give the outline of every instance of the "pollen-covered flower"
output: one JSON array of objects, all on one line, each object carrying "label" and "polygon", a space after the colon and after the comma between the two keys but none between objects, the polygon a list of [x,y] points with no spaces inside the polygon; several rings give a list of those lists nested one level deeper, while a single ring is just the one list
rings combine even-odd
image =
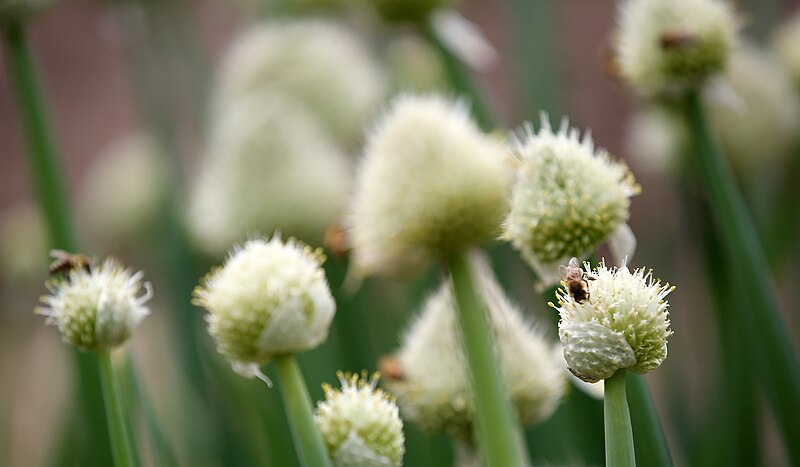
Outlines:
[{"label": "pollen-covered flower", "polygon": [[352,143],[360,136],[362,124],[371,116],[383,97],[385,85],[382,73],[359,38],[349,30],[331,21],[305,20],[265,22],[252,27],[237,38],[221,67],[216,105],[225,106],[249,99],[252,95],[267,92],[284,95],[305,108],[311,114],[323,122],[325,128],[341,141]]},{"label": "pollen-covered flower", "polygon": [[645,95],[662,95],[679,94],[689,89],[698,87],[707,78],[723,71],[728,61],[735,39],[737,24],[732,7],[725,0],[625,0],[620,7],[619,28],[616,40],[616,57],[621,75],[638,91]]},{"label": "pollen-covered flower", "polygon": [[326,399],[318,404],[314,419],[336,467],[397,467],[401,466],[405,449],[404,444],[403,426],[395,401],[376,386],[378,378],[377,374],[368,380],[360,378],[356,375],[338,373],[342,389],[335,389],[328,385],[324,387]]},{"label": "pollen-covered flower", "polygon": [[211,271],[195,290],[195,303],[209,310],[207,318],[209,332],[216,342],[218,350],[230,360],[235,371],[243,376],[264,378],[258,367],[277,354],[308,350],[317,347],[327,338],[329,328],[335,312],[335,304],[321,265],[323,259],[320,252],[293,240],[283,241],[276,235],[270,240],[253,239],[234,249],[222,267]]},{"label": "pollen-covered flower", "polygon": [[638,373],[646,373],[657,368],[667,356],[667,340],[672,335],[665,297],[675,288],[667,284],[663,285],[652,277],[652,272],[637,268],[632,272],[626,267],[608,269],[604,264],[593,271],[585,263],[585,273],[593,280],[585,280],[589,298],[575,299],[565,286],[557,290],[558,306],[550,304],[560,312],[559,334],[570,371],[584,381],[593,382],[610,377],[619,369],[626,369]]},{"label": "pollen-covered flower", "polygon": [[[387,386],[397,397],[404,418],[418,424],[427,431],[447,433],[460,439],[471,440],[474,432],[475,407],[467,362],[450,282],[447,282],[426,301],[419,316],[405,334],[401,348],[389,360],[394,368],[386,370]],[[474,274],[482,298],[487,306],[505,387],[519,421],[525,425],[531,425],[548,418],[553,413],[565,390],[566,378],[561,359],[552,345],[547,343],[541,330],[525,320],[518,309],[511,304],[498,285],[487,264],[472,261]]]},{"label": "pollen-covered flower", "polygon": [[790,19],[780,26],[774,35],[773,42],[773,46],[781,62],[791,76],[796,86],[800,88],[800,10],[798,10]]},{"label": "pollen-covered flower", "polygon": [[[557,282],[557,265],[564,263],[573,256],[580,257],[589,253],[611,236],[622,237],[627,233],[632,237],[626,223],[629,216],[630,198],[640,190],[626,164],[612,160],[606,150],[595,147],[588,132],[580,139],[578,129],[570,128],[565,118],[558,132],[553,132],[547,119],[543,116],[541,129],[536,134],[530,125],[526,127],[525,133],[516,144],[515,152],[519,165],[512,193],[511,210],[506,220],[504,235],[539,274],[542,287]],[[616,248],[622,258],[633,253],[631,245]]]},{"label": "pollen-covered flower", "polygon": [[116,260],[110,258],[101,263],[84,265],[69,269],[65,277],[54,279],[47,283],[50,294],[40,298],[44,306],[37,309],[37,313],[47,316],[47,324],[54,324],[59,328],[64,341],[83,350],[94,351],[109,350],[124,343],[130,336],[141,321],[150,312],[145,303],[153,296],[150,284],[142,281],[143,272],[134,273],[122,267]]},{"label": "pollen-covered flower", "polygon": [[346,203],[351,177],[348,159],[338,146],[307,112],[279,96],[262,93],[228,107],[217,115],[208,148],[192,193],[187,219],[194,242],[204,251],[214,256],[221,256],[230,245],[241,241],[254,232],[280,231],[308,242],[320,242],[327,227],[339,218]]},{"label": "pollen-covered flower", "polygon": [[358,169],[356,189],[349,220],[355,272],[361,275],[376,273],[388,275],[408,274],[422,267],[431,258],[484,242],[497,234],[501,220],[507,209],[508,176],[505,164],[505,151],[502,144],[481,132],[470,118],[466,106],[434,95],[426,96],[403,95],[396,99],[369,135],[364,156]]}]

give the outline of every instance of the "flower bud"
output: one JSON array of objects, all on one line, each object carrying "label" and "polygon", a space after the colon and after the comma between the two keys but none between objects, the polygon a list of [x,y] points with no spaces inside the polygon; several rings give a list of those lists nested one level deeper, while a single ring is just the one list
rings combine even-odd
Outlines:
[{"label": "flower bud", "polygon": [[364,156],[358,169],[357,182],[349,223],[353,253],[353,265],[357,274],[407,275],[418,270],[434,257],[461,250],[489,239],[496,234],[507,207],[507,172],[504,164],[505,150],[499,142],[482,133],[469,117],[466,106],[433,95],[423,96],[403,95],[396,99],[368,137]]},{"label": "flower bud", "polygon": [[541,130],[535,134],[529,124],[523,136],[516,144],[516,153],[519,160],[519,166],[512,193],[511,209],[505,223],[505,236],[539,274],[543,286],[556,282],[555,267],[571,257],[586,255],[625,225],[629,215],[630,198],[640,190],[626,164],[612,160],[606,150],[595,148],[588,131],[581,140],[577,129],[569,128],[567,120],[563,120],[557,133],[553,132],[547,119],[543,115]]},{"label": "flower bud", "polygon": [[570,371],[583,381],[593,382],[610,377],[620,368],[643,374],[656,369],[667,356],[667,340],[672,335],[665,297],[675,288],[653,279],[651,270],[637,269],[632,272],[626,267],[607,269],[604,264],[592,272],[586,262],[583,284],[589,296],[575,298],[566,283],[557,291],[558,306],[550,304],[560,312],[559,334]]},{"label": "flower bud", "polygon": [[[474,440],[475,407],[463,341],[449,281],[426,301],[419,316],[406,332],[402,346],[391,359],[393,371],[387,373],[387,387],[397,396],[404,418],[415,422],[427,431],[444,432],[463,440]],[[561,359],[555,354],[553,346],[547,343],[540,329],[523,319],[521,312],[510,303],[495,280],[488,264],[472,261],[473,273],[481,296],[487,307],[504,384],[518,418],[524,425],[532,425],[547,418],[552,414],[565,391],[566,377]]]},{"label": "flower bud", "polygon": [[267,22],[252,27],[237,38],[222,64],[216,103],[222,107],[249,99],[252,95],[267,92],[285,96],[305,107],[307,111],[322,122],[325,129],[331,132],[341,142],[352,143],[360,136],[362,124],[369,118],[383,97],[385,84],[381,71],[360,39],[349,30],[331,21],[306,20],[296,21]]},{"label": "flower bud", "polygon": [[616,38],[616,56],[621,76],[642,94],[651,96],[680,94],[690,89],[699,87],[708,77],[724,71],[736,37],[737,23],[731,6],[723,0],[625,0],[620,7],[618,34]]},{"label": "flower bud", "polygon": [[125,269],[115,260],[110,258],[99,264],[92,263],[70,264],[72,257],[63,255],[56,257],[54,264],[61,264],[60,269],[67,269],[66,276],[54,279],[47,283],[50,294],[40,299],[47,306],[38,308],[36,312],[47,317],[47,324],[55,324],[59,328],[64,341],[83,350],[94,351],[101,351],[113,349],[126,341],[143,318],[151,312],[144,304],[153,296],[150,284],[142,281],[143,272],[132,273],[129,269]]},{"label": "flower bud", "polygon": [[405,449],[404,445],[403,424],[399,416],[398,408],[393,399],[376,387],[378,376],[374,376],[368,381],[353,375],[338,373],[341,389],[334,389],[328,385],[324,386],[326,400],[319,403],[314,417],[316,425],[321,434],[336,467],[397,467],[401,466]]},{"label": "flower bud", "polygon": [[222,267],[214,270],[203,278],[200,286],[195,289],[195,303],[209,310],[207,318],[209,332],[216,342],[218,351],[230,360],[235,371],[243,376],[264,378],[258,367],[276,354],[297,352],[315,348],[325,340],[335,312],[335,304],[321,265],[324,259],[319,250],[314,250],[291,239],[285,243],[276,235],[271,240],[253,239],[234,249]]}]

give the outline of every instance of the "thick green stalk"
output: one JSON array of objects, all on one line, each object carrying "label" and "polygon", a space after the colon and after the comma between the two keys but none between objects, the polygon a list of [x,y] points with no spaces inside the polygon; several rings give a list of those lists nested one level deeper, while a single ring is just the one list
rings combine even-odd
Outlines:
[{"label": "thick green stalk", "polygon": [[[77,251],[77,244],[70,218],[66,192],[58,165],[56,147],[48,121],[46,104],[42,94],[34,62],[22,24],[5,25],[3,32],[7,50],[8,69],[14,85],[20,119],[25,136],[31,179],[45,219],[50,247],[71,251]],[[66,434],[59,453],[74,454],[82,465],[108,465],[111,459],[106,430],[104,408],[100,402],[101,392],[97,361],[94,355],[73,350],[73,354],[77,364],[77,393],[78,401],[74,417],[79,419],[80,430],[77,434],[73,425]],[[84,446],[97,446],[88,456]],[[80,448],[75,450],[73,444],[78,444]]]},{"label": "thick green stalk", "polygon": [[749,306],[737,307],[733,311],[744,328],[755,334],[758,339],[744,339],[745,344],[753,343],[749,351],[756,355],[762,354],[762,363],[756,370],[772,405],[773,412],[784,437],[785,445],[794,464],[800,464],[800,419],[796,416],[800,411],[800,365],[782,319],[772,276],[755,229],[747,211],[743,198],[736,185],[732,171],[721,150],[711,135],[699,95],[691,92],[686,99],[685,114],[701,168],[704,183],[707,188],[713,212],[728,261],[732,268],[735,282],[732,286],[740,288],[746,295]]},{"label": "thick green stalk", "polygon": [[469,365],[476,405],[478,439],[488,467],[504,467],[521,466],[525,464],[523,452],[510,402],[506,394],[489,330],[485,308],[482,304],[473,282],[467,258],[464,253],[450,255],[448,264],[452,277],[459,319],[465,343],[465,352]]},{"label": "thick green stalk", "polygon": [[310,397],[300,368],[293,354],[285,354],[275,357],[275,363],[277,368],[288,419],[298,457],[302,465],[306,467],[331,467],[326,448],[314,422]]},{"label": "thick green stalk", "polygon": [[636,466],[631,420],[626,393],[626,370],[620,369],[611,377],[605,380],[604,405],[604,415],[606,458],[606,467],[631,467]]},{"label": "thick green stalk", "polygon": [[672,467],[672,461],[663,431],[648,388],[643,376],[630,373],[627,377],[629,396],[629,401],[632,415],[631,422],[637,433],[635,444],[636,456],[640,464],[655,467]]},{"label": "thick green stalk", "polygon": [[111,444],[115,467],[132,467],[136,466],[131,434],[126,419],[120,387],[113,369],[110,351],[98,351],[97,355],[100,366],[100,374],[103,392],[103,399],[105,404]]}]

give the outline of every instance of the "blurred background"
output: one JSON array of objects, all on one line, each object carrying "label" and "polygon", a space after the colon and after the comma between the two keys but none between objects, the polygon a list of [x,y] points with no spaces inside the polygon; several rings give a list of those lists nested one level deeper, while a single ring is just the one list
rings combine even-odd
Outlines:
[{"label": "blurred background", "polygon": [[[289,189],[224,195],[245,207],[230,207],[232,219],[197,200],[204,186],[246,183],[246,178],[214,165],[215,154],[230,146],[237,123],[224,123],[225,80],[235,81],[231,51],[242,33],[261,21],[295,18],[325,18],[347,31],[367,55],[381,83],[354,121],[342,123],[334,109],[329,139],[307,147],[344,155],[343,161],[320,174],[348,173],[358,156],[364,129],[390,96],[405,89],[440,90],[456,95],[466,89],[448,78],[448,65],[423,33],[404,23],[382,21],[372,9],[329,1],[282,2],[191,0],[96,1],[64,0],[29,21],[27,31],[46,95],[81,251],[102,257],[112,253],[132,268],[145,270],[157,293],[149,316],[128,345],[134,358],[118,357],[140,376],[129,397],[138,404],[137,439],[146,465],[297,465],[277,390],[233,375],[204,330],[203,311],[189,305],[190,290],[211,265],[220,263],[227,246],[260,229],[285,228],[293,219],[266,225],[243,225],[238,232],[224,233],[218,225],[267,214],[247,211],[251,200],[274,196],[276,204]],[[455,6],[497,54],[486,57],[479,45],[461,53],[477,57],[469,72],[493,122],[488,128],[510,131],[548,111],[553,122],[566,115],[577,128],[590,129],[596,143],[629,164],[643,191],[632,203],[630,224],[639,243],[630,265],[652,267],[660,278],[679,287],[670,297],[673,334],[666,363],[647,377],[676,465],[790,465],[763,394],[751,384],[748,395],[732,394],[730,378],[753,378],[746,356],[731,353],[718,333],[734,294],[725,294],[724,265],[713,259],[713,242],[703,235],[708,213],[694,179],[681,162],[680,137],[664,116],[644,111],[624,86],[608,74],[608,48],[617,2],[602,0],[466,0]],[[63,432],[85,430],[69,417],[74,402],[73,355],[55,330],[32,312],[45,290],[48,242],[31,184],[23,135],[8,70],[7,51],[2,49],[0,83],[0,466],[103,465],[87,459],[75,464]],[[397,349],[405,326],[437,284],[435,267],[421,281],[368,280],[355,295],[342,289],[347,263],[330,252],[326,267],[340,307],[327,344],[300,357],[313,399],[322,398],[321,382],[334,382],[336,370],[376,370],[379,358]],[[800,339],[799,258],[800,193],[794,181],[800,174],[800,126],[788,123],[795,136],[786,145],[770,144],[783,136],[767,133],[734,163],[774,269],[790,334],[797,349]],[[552,465],[603,465],[602,403],[573,389],[553,418],[528,431],[533,460]],[[557,316],[534,291],[534,274],[507,245],[489,246],[497,272],[511,297],[556,338]],[[800,6],[797,1],[739,1],[744,36],[763,52],[771,49],[775,32]],[[407,422],[407,466],[452,465],[452,448],[444,435],[428,436]],[[315,245],[323,245],[324,228],[289,227],[288,231]],[[318,87],[338,92],[337,80],[360,80],[323,74]],[[750,411],[721,427],[742,400],[749,400]],[[744,77],[745,86],[775,88],[770,81]],[[313,172],[317,161],[297,161],[303,170]],[[800,81],[784,81],[800,97]],[[789,108],[787,119],[800,122],[799,112]],[[297,210],[318,201],[299,199]],[[328,43],[335,60],[339,42]],[[764,121],[753,111],[749,125]],[[294,148],[284,145],[277,149],[293,155]],[[310,105],[312,117],[325,111]],[[284,144],[260,141],[254,145]]]}]

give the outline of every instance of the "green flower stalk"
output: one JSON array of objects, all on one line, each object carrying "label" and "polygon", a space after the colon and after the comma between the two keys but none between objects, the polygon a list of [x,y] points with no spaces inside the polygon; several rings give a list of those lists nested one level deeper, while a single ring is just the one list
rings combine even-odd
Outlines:
[{"label": "green flower stalk", "polygon": [[375,274],[402,276],[417,273],[434,258],[446,260],[453,278],[459,321],[465,340],[465,350],[475,391],[478,435],[489,466],[523,465],[523,455],[509,401],[500,376],[491,336],[486,325],[487,313],[478,296],[468,268],[466,253],[470,248],[494,237],[506,209],[508,176],[503,145],[482,133],[468,116],[466,107],[434,95],[423,96],[404,95],[394,100],[367,138],[365,153],[358,170],[356,188],[348,225],[352,245],[353,273],[360,276]]},{"label": "green flower stalk", "polygon": [[609,269],[603,264],[593,271],[585,263],[585,269],[571,268],[565,281],[557,292],[558,306],[551,304],[560,313],[559,336],[564,348],[564,356],[572,373],[583,381],[591,382],[605,380],[604,400],[606,437],[606,465],[611,466],[633,466],[635,461],[631,423],[625,388],[625,372],[646,373],[658,367],[667,356],[667,340],[672,335],[665,297],[675,288],[653,279],[652,272],[638,269],[631,272],[626,266]]},{"label": "green flower stalk", "polygon": [[276,235],[271,240],[254,239],[233,250],[223,266],[210,272],[195,291],[195,303],[209,310],[207,318],[209,332],[216,342],[218,351],[229,359],[235,372],[245,377],[257,377],[271,384],[259,367],[271,360],[275,361],[282,387],[282,392],[298,456],[303,464],[310,467],[329,465],[327,453],[319,433],[313,424],[310,396],[293,353],[315,348],[325,340],[336,309],[335,303],[321,265],[324,258],[320,252],[293,240],[284,242]]},{"label": "green flower stalk", "polygon": [[342,389],[335,389],[328,385],[324,385],[326,400],[319,403],[314,417],[316,425],[322,435],[335,467],[401,467],[405,449],[404,445],[403,424],[400,418],[397,405],[391,397],[376,387],[378,380],[378,373],[366,381],[366,374],[361,378],[357,375],[338,373]]},{"label": "green flower stalk", "polygon": [[99,264],[74,256],[66,257],[60,256],[54,264],[67,269],[66,275],[52,280],[47,284],[50,294],[41,298],[44,306],[37,309],[37,313],[47,317],[47,323],[58,327],[65,342],[82,350],[96,352],[100,365],[100,374],[110,434],[114,464],[118,467],[127,467],[137,465],[134,445],[122,400],[119,384],[115,376],[110,351],[126,342],[143,318],[150,313],[145,304],[153,296],[150,284],[142,281],[144,273],[123,269],[116,260],[108,259]]}]

